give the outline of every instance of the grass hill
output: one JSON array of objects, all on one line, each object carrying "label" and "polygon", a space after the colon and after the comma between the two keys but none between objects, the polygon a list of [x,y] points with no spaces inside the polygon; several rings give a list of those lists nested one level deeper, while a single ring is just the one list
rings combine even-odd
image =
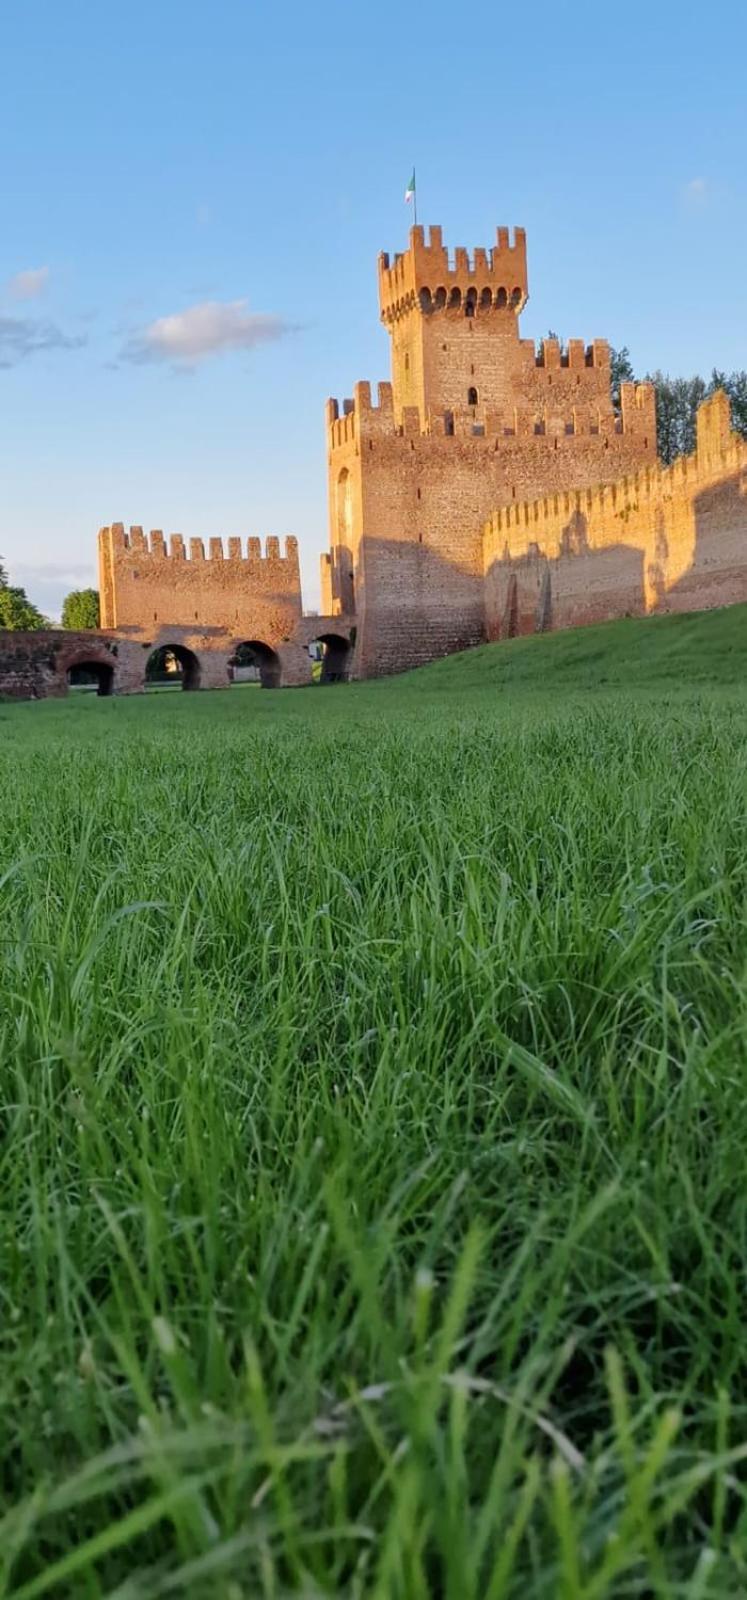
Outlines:
[{"label": "grass hill", "polygon": [[396,680],[399,685],[414,690],[466,690],[485,687],[525,690],[593,690],[604,687],[650,688],[659,685],[730,685],[747,682],[747,604],[723,609],[625,620],[541,635],[532,635],[484,646],[440,661]]}]

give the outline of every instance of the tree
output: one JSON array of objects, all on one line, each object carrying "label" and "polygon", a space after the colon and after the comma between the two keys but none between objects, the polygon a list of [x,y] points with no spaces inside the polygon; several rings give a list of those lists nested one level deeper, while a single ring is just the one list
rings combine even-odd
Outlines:
[{"label": "tree", "polygon": [[69,593],[63,602],[62,615],[62,628],[77,631],[100,628],[99,597],[98,591],[92,588],[82,590],[76,590]]},{"label": "tree", "polygon": [[619,349],[612,347],[610,351],[611,369],[611,391],[613,404],[616,412],[620,412],[621,400],[620,390],[622,382],[635,382],[635,375],[628,347],[624,346]]},{"label": "tree", "polygon": [[0,629],[16,631],[35,631],[49,626],[47,620],[28,599],[23,589],[5,584],[0,585]]}]

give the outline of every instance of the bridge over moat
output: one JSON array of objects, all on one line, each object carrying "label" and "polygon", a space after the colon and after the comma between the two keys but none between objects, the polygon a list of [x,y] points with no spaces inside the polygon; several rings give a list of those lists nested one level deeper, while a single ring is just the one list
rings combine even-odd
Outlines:
[{"label": "bridge over moat", "polygon": [[[29,700],[63,696],[83,682],[95,688],[100,696],[144,693],[151,677],[154,661],[169,661],[174,679],[186,690],[227,688],[237,680],[235,660],[251,658],[263,688],[276,688],[345,682],[353,675],[355,620],[352,616],[300,616],[287,639],[278,638],[273,629],[266,629],[266,637],[238,635],[216,628],[162,626],[146,639],[140,629],[106,629],[77,632],[55,629],[27,632],[0,630],[0,698]],[[316,678],[310,647],[317,643],[321,646],[321,672]]]}]

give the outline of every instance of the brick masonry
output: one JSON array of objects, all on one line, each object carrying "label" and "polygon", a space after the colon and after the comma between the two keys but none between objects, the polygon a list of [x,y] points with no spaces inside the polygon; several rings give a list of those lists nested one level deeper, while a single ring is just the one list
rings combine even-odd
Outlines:
[{"label": "brick masonry", "polygon": [[701,609],[747,601],[747,442],[731,432],[728,398],[720,391],[702,405],[698,414],[696,451],[667,468],[657,465],[598,488],[556,493],[495,511],[484,527],[485,627],[489,638],[602,621],[625,615]]},{"label": "brick masonry", "polygon": [[392,339],[392,383],[380,385],[375,404],[368,383],[357,384],[352,400],[326,406],[331,549],[322,562],[324,609],[355,610],[357,622],[355,673],[365,677],[412,667],[485,638],[483,526],[492,511],[553,490],[571,490],[609,481],[655,461],[655,400],[650,385],[624,385],[619,416],[614,411],[610,390],[610,352],[606,342],[571,340],[566,351],[551,339],[538,349],[519,335],[519,317],[528,295],[524,231],[499,229],[493,250],[447,252],[439,229],[414,227],[408,250],[395,258],[379,257],[380,313]]},{"label": "brick masonry", "polygon": [[696,452],[665,470],[655,460],[655,397],[650,385],[622,385],[619,412],[610,399],[610,350],[603,340],[535,344],[520,337],[519,318],[529,293],[525,234],[499,227],[493,249],[447,252],[439,228],[412,228],[405,253],[379,257],[379,310],[391,337],[392,382],[380,384],[374,401],[369,383],[358,383],[349,402],[328,401],[326,413],[330,538],[322,563],[322,616],[304,616],[296,539],[240,542],[185,540],[114,524],[99,533],[101,632],[0,633],[0,696],[31,697],[65,694],[70,666],[87,664],[99,672],[104,692],[140,692],[151,650],[169,645],[185,663],[185,687],[226,687],[237,644],[252,645],[265,687],[311,683],[310,642],[324,642],[324,678],[367,677],[402,670],[492,638],[662,610],[690,610],[747,600],[747,444],[731,433],[727,398],[718,393],[699,412]]}]

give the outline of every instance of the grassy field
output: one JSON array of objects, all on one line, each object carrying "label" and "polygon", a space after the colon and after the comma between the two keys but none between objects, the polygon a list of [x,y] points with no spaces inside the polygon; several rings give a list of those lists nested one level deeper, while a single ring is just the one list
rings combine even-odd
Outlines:
[{"label": "grassy field", "polygon": [[0,1176],[0,1400],[4,1438],[0,1516],[0,1595],[9,1600],[348,1597],[352,1600],[607,1600],[716,1600],[747,1594],[747,1348],[744,1331],[747,1212],[747,930],[747,608],[490,646],[391,682],[278,693],[177,695],[0,706],[0,1068],[5,1139]]}]

